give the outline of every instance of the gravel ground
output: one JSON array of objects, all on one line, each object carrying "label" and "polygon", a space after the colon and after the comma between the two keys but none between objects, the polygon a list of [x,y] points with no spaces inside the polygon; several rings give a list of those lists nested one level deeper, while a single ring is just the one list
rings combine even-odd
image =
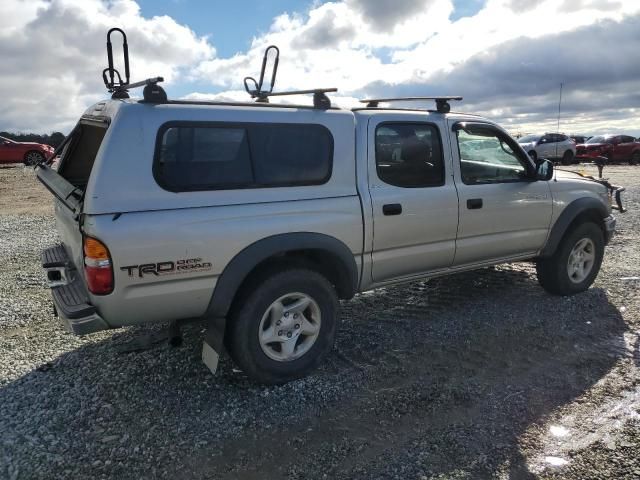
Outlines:
[{"label": "gravel ground", "polygon": [[627,185],[628,214],[619,215],[619,232],[607,250],[602,271],[591,290],[571,298],[550,297],[537,284],[533,267],[528,264],[504,266],[365,293],[342,305],[342,323],[335,352],[315,375],[280,387],[254,386],[223,357],[220,374],[212,377],[199,360],[201,331],[196,324],[186,329],[183,346],[174,348],[162,342],[142,352],[122,353],[121,347],[154,329],[132,328],[78,338],[64,332],[54,316],[38,261],[41,248],[57,242],[48,193],[35,182],[32,171],[20,167],[0,169],[0,478],[16,479],[85,478],[286,479],[640,478],[639,280],[628,279],[640,276],[640,167],[611,166],[604,171],[616,183]]}]

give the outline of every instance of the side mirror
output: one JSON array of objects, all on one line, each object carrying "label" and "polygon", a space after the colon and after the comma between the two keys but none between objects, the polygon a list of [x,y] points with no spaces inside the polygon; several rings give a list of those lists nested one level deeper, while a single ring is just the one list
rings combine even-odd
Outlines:
[{"label": "side mirror", "polygon": [[547,181],[553,178],[553,163],[549,160],[545,159],[541,159],[537,162],[536,169],[536,179],[539,180]]}]

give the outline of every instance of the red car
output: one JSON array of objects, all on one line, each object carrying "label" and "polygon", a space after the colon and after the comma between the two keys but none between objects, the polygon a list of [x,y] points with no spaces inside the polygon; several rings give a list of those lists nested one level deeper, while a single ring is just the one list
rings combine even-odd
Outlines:
[{"label": "red car", "polygon": [[617,161],[628,161],[632,164],[640,164],[640,142],[633,137],[625,135],[598,135],[590,138],[587,142],[576,147],[576,158],[580,160],[590,160],[596,157],[606,157],[610,162]]},{"label": "red car", "polygon": [[15,163],[23,163],[26,165],[34,165],[49,156],[54,152],[54,148],[48,145],[31,142],[17,142],[4,137],[0,136],[0,164]]}]

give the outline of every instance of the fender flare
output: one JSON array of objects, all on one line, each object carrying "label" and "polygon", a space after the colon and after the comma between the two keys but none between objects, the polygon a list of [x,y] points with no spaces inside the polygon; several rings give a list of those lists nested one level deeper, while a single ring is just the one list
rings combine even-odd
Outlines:
[{"label": "fender flare", "polygon": [[562,239],[572,223],[580,214],[589,211],[595,211],[600,215],[602,220],[609,216],[609,212],[602,202],[594,198],[589,197],[586,197],[575,200],[567,205],[558,218],[552,228],[547,241],[541,252],[540,257],[544,258],[552,255],[556,250]]},{"label": "fender flare", "polygon": [[338,239],[324,234],[307,232],[297,232],[275,235],[259,240],[243,249],[229,262],[220,275],[217,282],[205,314],[208,319],[226,317],[236,293],[244,281],[257,265],[273,256],[293,251],[306,250],[318,250],[328,252],[338,259],[341,268],[341,272],[347,280],[346,296],[350,298],[357,292],[359,274],[354,255],[348,247]]}]

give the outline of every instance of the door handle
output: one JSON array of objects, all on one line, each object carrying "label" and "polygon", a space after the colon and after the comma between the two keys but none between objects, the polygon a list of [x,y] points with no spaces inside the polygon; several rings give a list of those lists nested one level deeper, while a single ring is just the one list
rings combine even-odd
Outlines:
[{"label": "door handle", "polygon": [[393,215],[400,215],[402,212],[402,205],[400,204],[385,204],[382,208],[383,214],[388,216]]},{"label": "door handle", "polygon": [[482,208],[483,204],[483,200],[478,198],[479,199],[468,199],[467,202],[467,208],[470,209],[478,209]]}]

